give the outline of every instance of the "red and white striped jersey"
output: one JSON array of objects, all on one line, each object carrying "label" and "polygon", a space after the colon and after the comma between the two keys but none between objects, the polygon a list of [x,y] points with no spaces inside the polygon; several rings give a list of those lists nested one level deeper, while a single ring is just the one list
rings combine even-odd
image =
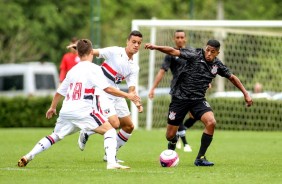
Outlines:
[{"label": "red and white striped jersey", "polygon": [[110,86],[108,82],[101,69],[101,67],[89,61],[82,61],[76,65],[68,72],[66,77],[58,89],[57,92],[64,96],[65,96],[62,107],[60,111],[60,116],[66,117],[70,117],[74,119],[84,117],[94,110],[92,109],[99,110],[96,106],[100,104],[99,103],[98,99],[100,95],[105,95],[106,93],[102,90]]},{"label": "red and white striped jersey", "polygon": [[104,58],[105,60],[101,66],[103,71],[111,86],[118,88],[118,84],[122,82],[124,79],[126,82],[128,87],[132,86],[136,86],[139,69],[139,68],[138,64],[131,59],[129,59],[128,55],[127,55],[124,47],[120,47],[114,46],[113,47],[109,47],[100,49],[98,49],[99,53],[99,58]]}]

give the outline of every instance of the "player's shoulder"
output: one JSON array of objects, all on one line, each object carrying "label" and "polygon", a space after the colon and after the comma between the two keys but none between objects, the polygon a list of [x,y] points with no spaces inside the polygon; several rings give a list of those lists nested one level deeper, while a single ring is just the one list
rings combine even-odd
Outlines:
[{"label": "player's shoulder", "polygon": [[111,47],[107,47],[100,49],[102,50],[106,50],[112,52],[119,52],[124,49],[123,47],[115,46],[109,46]]}]

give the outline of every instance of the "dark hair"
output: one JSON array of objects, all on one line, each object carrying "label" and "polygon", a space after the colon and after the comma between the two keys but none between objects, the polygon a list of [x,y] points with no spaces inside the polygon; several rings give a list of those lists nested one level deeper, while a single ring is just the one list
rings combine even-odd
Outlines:
[{"label": "dark hair", "polygon": [[182,32],[183,32],[186,37],[186,32],[185,34],[184,30],[176,30],[175,33]]},{"label": "dark hair", "polygon": [[78,41],[77,37],[72,37],[71,39],[71,43],[73,43],[73,44],[77,42]]},{"label": "dark hair", "polygon": [[93,48],[92,49],[92,44],[90,40],[86,39],[80,39],[77,44],[77,48],[76,46],[78,53],[78,55],[81,57],[85,55],[89,55]]},{"label": "dark hair", "polygon": [[212,40],[212,39],[208,41],[207,44],[208,45],[213,47],[217,49],[218,51],[220,48],[220,42],[217,40]]},{"label": "dark hair", "polygon": [[127,39],[128,39],[129,41],[132,36],[137,36],[141,38],[143,37],[142,33],[136,30],[132,31],[129,35]]}]

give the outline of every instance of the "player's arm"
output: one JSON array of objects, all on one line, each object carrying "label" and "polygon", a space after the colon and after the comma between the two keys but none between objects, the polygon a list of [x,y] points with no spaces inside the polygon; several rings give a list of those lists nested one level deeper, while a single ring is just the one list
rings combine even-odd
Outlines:
[{"label": "player's arm", "polygon": [[56,110],[56,108],[58,104],[62,97],[63,97],[60,93],[56,92],[53,98],[50,108],[47,110],[46,114],[46,118],[48,119],[52,118],[52,117],[54,114],[57,115]]},{"label": "player's arm", "polygon": [[152,88],[150,90],[148,95],[150,99],[153,99],[154,97],[154,93],[155,87],[156,89],[158,85],[163,78],[165,74],[166,71],[164,69],[160,69],[158,73],[155,78]]},{"label": "player's arm", "polygon": [[[141,98],[140,101],[135,102],[133,101],[137,108],[138,108],[138,112],[143,112],[143,107],[141,102]],[[137,94],[135,86],[130,86],[128,89],[128,93],[133,94]]]},{"label": "player's arm", "polygon": [[145,45],[145,49],[156,50],[157,50],[164,53],[175,56],[180,56],[180,50],[176,49],[172,48],[174,47],[164,46],[160,46],[148,43],[146,44]]},{"label": "player's arm", "polygon": [[232,74],[231,75],[229,78],[230,81],[239,89],[240,89],[244,96],[245,100],[247,106],[251,106],[253,103],[252,99],[247,91],[243,85],[238,77]]},{"label": "player's arm", "polygon": [[99,57],[99,53],[100,54],[98,49],[93,49],[93,50],[92,54],[97,57],[98,55]]},{"label": "player's arm", "polygon": [[105,87],[104,91],[114,96],[116,96],[126,98],[134,102],[135,103],[140,102],[140,97],[135,94],[137,93],[127,93],[117,89],[111,86],[110,86],[106,88]]}]

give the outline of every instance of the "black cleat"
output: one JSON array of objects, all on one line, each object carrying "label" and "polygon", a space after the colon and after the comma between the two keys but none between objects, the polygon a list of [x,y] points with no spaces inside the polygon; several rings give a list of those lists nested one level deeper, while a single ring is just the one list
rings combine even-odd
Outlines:
[{"label": "black cleat", "polygon": [[196,159],[194,163],[196,166],[212,166],[215,164],[213,162],[209,162],[206,158],[207,157],[203,156],[199,159]]}]

